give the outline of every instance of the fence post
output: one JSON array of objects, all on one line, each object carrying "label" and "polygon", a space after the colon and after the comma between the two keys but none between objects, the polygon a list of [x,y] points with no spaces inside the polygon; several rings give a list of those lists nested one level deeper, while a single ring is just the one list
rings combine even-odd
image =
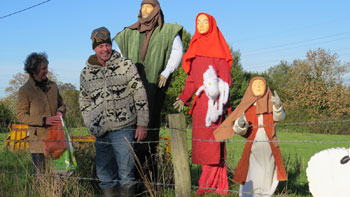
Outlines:
[{"label": "fence post", "polygon": [[184,114],[181,113],[177,114],[170,114],[168,115],[170,131],[171,139],[171,144],[172,162],[174,167],[175,187],[175,192],[176,196],[191,196],[191,184],[189,164],[188,148],[187,143],[186,126]]}]

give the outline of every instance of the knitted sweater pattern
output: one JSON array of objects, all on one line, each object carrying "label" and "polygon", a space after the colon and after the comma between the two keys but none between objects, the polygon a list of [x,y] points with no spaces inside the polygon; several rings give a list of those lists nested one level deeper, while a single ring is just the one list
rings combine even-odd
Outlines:
[{"label": "knitted sweater pattern", "polygon": [[80,89],[79,102],[85,125],[89,128],[91,134],[100,137],[106,134],[106,132],[118,130],[131,125],[147,126],[149,119],[149,112],[146,92],[136,67],[131,60],[120,56],[119,52],[113,51],[111,58],[107,61],[105,66],[98,65],[95,55],[91,55],[81,73],[80,82]]}]

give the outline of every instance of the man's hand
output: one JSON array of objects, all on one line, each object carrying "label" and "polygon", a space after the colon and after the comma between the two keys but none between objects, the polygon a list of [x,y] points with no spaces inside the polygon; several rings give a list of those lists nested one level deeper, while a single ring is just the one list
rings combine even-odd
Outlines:
[{"label": "man's hand", "polygon": [[237,123],[240,128],[244,128],[246,125],[247,124],[244,118],[244,113],[242,113],[242,115],[238,118],[237,122],[238,121]]},{"label": "man's hand", "polygon": [[137,126],[136,130],[135,135],[136,142],[140,142],[142,140],[146,139],[147,135],[147,127],[143,126]]},{"label": "man's hand", "polygon": [[61,120],[60,116],[52,116],[50,117],[46,117],[45,125],[51,125],[49,126],[56,125],[60,122],[61,122]]},{"label": "man's hand", "polygon": [[165,86],[167,79],[167,78],[160,74],[159,77],[158,87],[161,88]]},{"label": "man's hand", "polygon": [[178,108],[178,112],[179,112],[183,111],[184,107],[184,102],[180,99],[177,97],[175,103],[174,101],[173,106],[175,109]]},{"label": "man's hand", "polygon": [[278,109],[281,107],[281,102],[280,98],[277,93],[278,92],[274,91],[274,96],[271,96],[271,102],[273,102],[273,104],[277,110]]}]

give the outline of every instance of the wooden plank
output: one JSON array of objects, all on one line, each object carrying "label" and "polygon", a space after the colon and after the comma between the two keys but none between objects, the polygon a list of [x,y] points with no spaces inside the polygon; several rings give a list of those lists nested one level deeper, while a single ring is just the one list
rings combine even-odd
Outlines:
[{"label": "wooden plank", "polygon": [[177,114],[168,114],[171,138],[171,142],[172,162],[174,167],[175,187],[175,194],[180,197],[187,196],[191,196],[191,182],[190,175],[189,160],[187,143],[186,126],[184,114],[181,113]]}]

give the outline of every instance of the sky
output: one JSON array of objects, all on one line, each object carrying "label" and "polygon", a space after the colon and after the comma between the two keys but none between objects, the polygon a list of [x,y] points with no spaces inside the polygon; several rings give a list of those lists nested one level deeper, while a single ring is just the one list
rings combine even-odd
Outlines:
[{"label": "sky", "polygon": [[[350,16],[349,12],[350,0],[249,0],[242,1],[228,0],[159,0],[167,23],[176,23],[181,25],[193,35],[195,27],[195,18],[199,12],[205,12],[215,17],[217,24],[228,44],[241,53],[241,63],[244,70],[252,72],[263,72],[277,64],[282,60],[290,62],[296,59],[304,59],[308,51],[321,48],[338,55],[340,61],[344,63],[350,61]],[[142,0],[48,0],[1,0],[0,5],[0,97],[6,97],[5,88],[9,86],[9,82],[17,72],[23,72],[25,58],[32,52],[47,52],[49,60],[49,68],[57,77],[59,81],[74,84],[78,89],[80,73],[88,57],[93,54],[90,37],[92,30],[99,27],[104,26],[110,30],[112,37],[124,28],[136,22]],[[43,4],[12,15],[11,14],[43,2]],[[350,75],[344,79],[350,82]]]}]

